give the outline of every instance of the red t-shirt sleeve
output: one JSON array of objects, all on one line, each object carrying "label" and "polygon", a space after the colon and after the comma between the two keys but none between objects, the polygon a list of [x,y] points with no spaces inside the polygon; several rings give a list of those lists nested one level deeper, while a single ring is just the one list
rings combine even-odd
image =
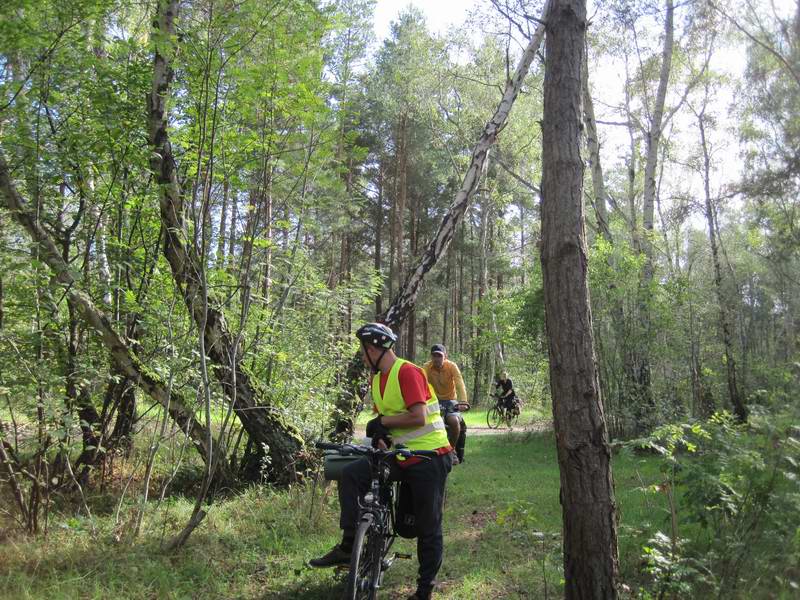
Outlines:
[{"label": "red t-shirt sleeve", "polygon": [[[406,363],[400,366],[398,373],[398,382],[406,407],[421,403],[426,403],[431,397],[428,388],[428,383],[426,378],[422,369],[411,363]],[[386,383],[388,380],[388,374],[381,374],[380,382],[381,394],[384,394]]]},{"label": "red t-shirt sleeve", "polygon": [[418,367],[410,363],[405,363],[400,368],[398,372],[398,380],[400,388],[406,407],[421,403],[426,403],[430,397],[427,381],[422,370]]}]

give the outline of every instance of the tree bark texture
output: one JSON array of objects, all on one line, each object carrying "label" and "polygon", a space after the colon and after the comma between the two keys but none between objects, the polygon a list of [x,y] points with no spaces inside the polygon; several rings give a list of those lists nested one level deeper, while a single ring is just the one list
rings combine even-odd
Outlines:
[{"label": "tree bark texture", "polygon": [[[168,112],[167,105],[173,73],[170,57],[159,46],[155,53],[152,90],[149,99],[148,111],[150,142],[152,149],[150,165],[160,189],[160,212],[165,231],[164,253],[170,265],[175,282],[195,323],[202,329],[206,351],[214,366],[215,375],[249,437],[256,453],[245,464],[245,477],[255,481],[260,475],[260,465],[265,452],[270,456],[269,478],[279,483],[294,482],[303,444],[301,436],[273,407],[266,405],[267,394],[250,376],[242,364],[243,352],[240,342],[230,333],[221,309],[205,301],[209,297],[202,275],[202,257],[197,248],[185,242],[189,239],[184,218],[184,200],[177,175],[177,167],[169,138],[167,122]],[[176,39],[175,21],[178,11],[178,0],[161,0],[155,24],[158,39]]]},{"label": "tree bark texture", "polygon": [[585,57],[586,0],[554,0],[547,18],[543,127],[542,234],[541,256],[543,269],[546,325],[549,343],[550,378],[558,459],[560,468],[565,586],[565,599],[589,599],[616,598],[618,573],[616,511],[607,432],[602,405],[593,340],[587,278],[587,253],[582,192],[583,164],[581,157],[581,64]]}]

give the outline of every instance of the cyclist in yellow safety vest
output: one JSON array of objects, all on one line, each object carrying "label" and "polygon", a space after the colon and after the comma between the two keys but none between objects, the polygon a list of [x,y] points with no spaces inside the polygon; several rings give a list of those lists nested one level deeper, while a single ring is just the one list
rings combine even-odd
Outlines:
[{"label": "cyclist in yellow safety vest", "polygon": [[[426,460],[417,456],[392,464],[390,478],[408,483],[411,487],[417,537],[418,570],[417,591],[407,600],[429,600],[443,559],[442,511],[444,490],[447,477],[452,468],[452,449],[447,438],[436,395],[421,368],[396,356],[393,350],[397,337],[388,326],[370,322],[355,333],[361,344],[363,363],[372,369],[371,394],[377,415],[366,427],[375,447],[386,447],[389,442],[412,449],[436,451],[436,456]],[[349,564],[357,522],[358,500],[368,490],[370,475],[368,459],[362,458],[344,468],[338,486],[342,541],[326,554],[308,562],[313,567],[325,567]]]},{"label": "cyclist in yellow safety vest", "polygon": [[456,464],[463,461],[464,455],[463,439],[461,435],[461,419],[458,413],[457,406],[458,402],[468,403],[466,390],[461,372],[457,364],[447,359],[447,352],[445,346],[441,344],[434,344],[431,349],[431,359],[423,365],[427,377],[436,392],[447,428],[449,442],[454,448],[457,456]]}]

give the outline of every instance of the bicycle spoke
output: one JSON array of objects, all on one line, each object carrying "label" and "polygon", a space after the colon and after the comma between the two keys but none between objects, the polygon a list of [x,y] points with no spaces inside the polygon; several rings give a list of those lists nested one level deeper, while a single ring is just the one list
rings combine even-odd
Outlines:
[{"label": "bicycle spoke", "polygon": [[381,532],[380,524],[375,521],[374,515],[368,513],[363,515],[355,536],[346,593],[347,600],[374,600],[377,595],[377,590],[381,574],[381,566],[384,553],[385,536]]}]

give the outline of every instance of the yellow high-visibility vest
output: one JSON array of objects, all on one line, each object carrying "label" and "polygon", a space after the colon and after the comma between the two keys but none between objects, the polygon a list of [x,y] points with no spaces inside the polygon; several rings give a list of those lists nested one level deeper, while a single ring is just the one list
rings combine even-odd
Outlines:
[{"label": "yellow high-visibility vest", "polygon": [[[402,445],[412,450],[435,450],[449,445],[444,423],[441,418],[438,399],[433,388],[425,377],[426,382],[431,397],[426,404],[426,424],[416,428],[389,428],[395,445]],[[399,371],[402,365],[411,362],[397,358],[389,373],[383,395],[380,392],[380,373],[375,374],[372,381],[372,395],[375,405],[381,414],[389,416],[407,413],[408,411],[401,393],[399,381]]]}]

